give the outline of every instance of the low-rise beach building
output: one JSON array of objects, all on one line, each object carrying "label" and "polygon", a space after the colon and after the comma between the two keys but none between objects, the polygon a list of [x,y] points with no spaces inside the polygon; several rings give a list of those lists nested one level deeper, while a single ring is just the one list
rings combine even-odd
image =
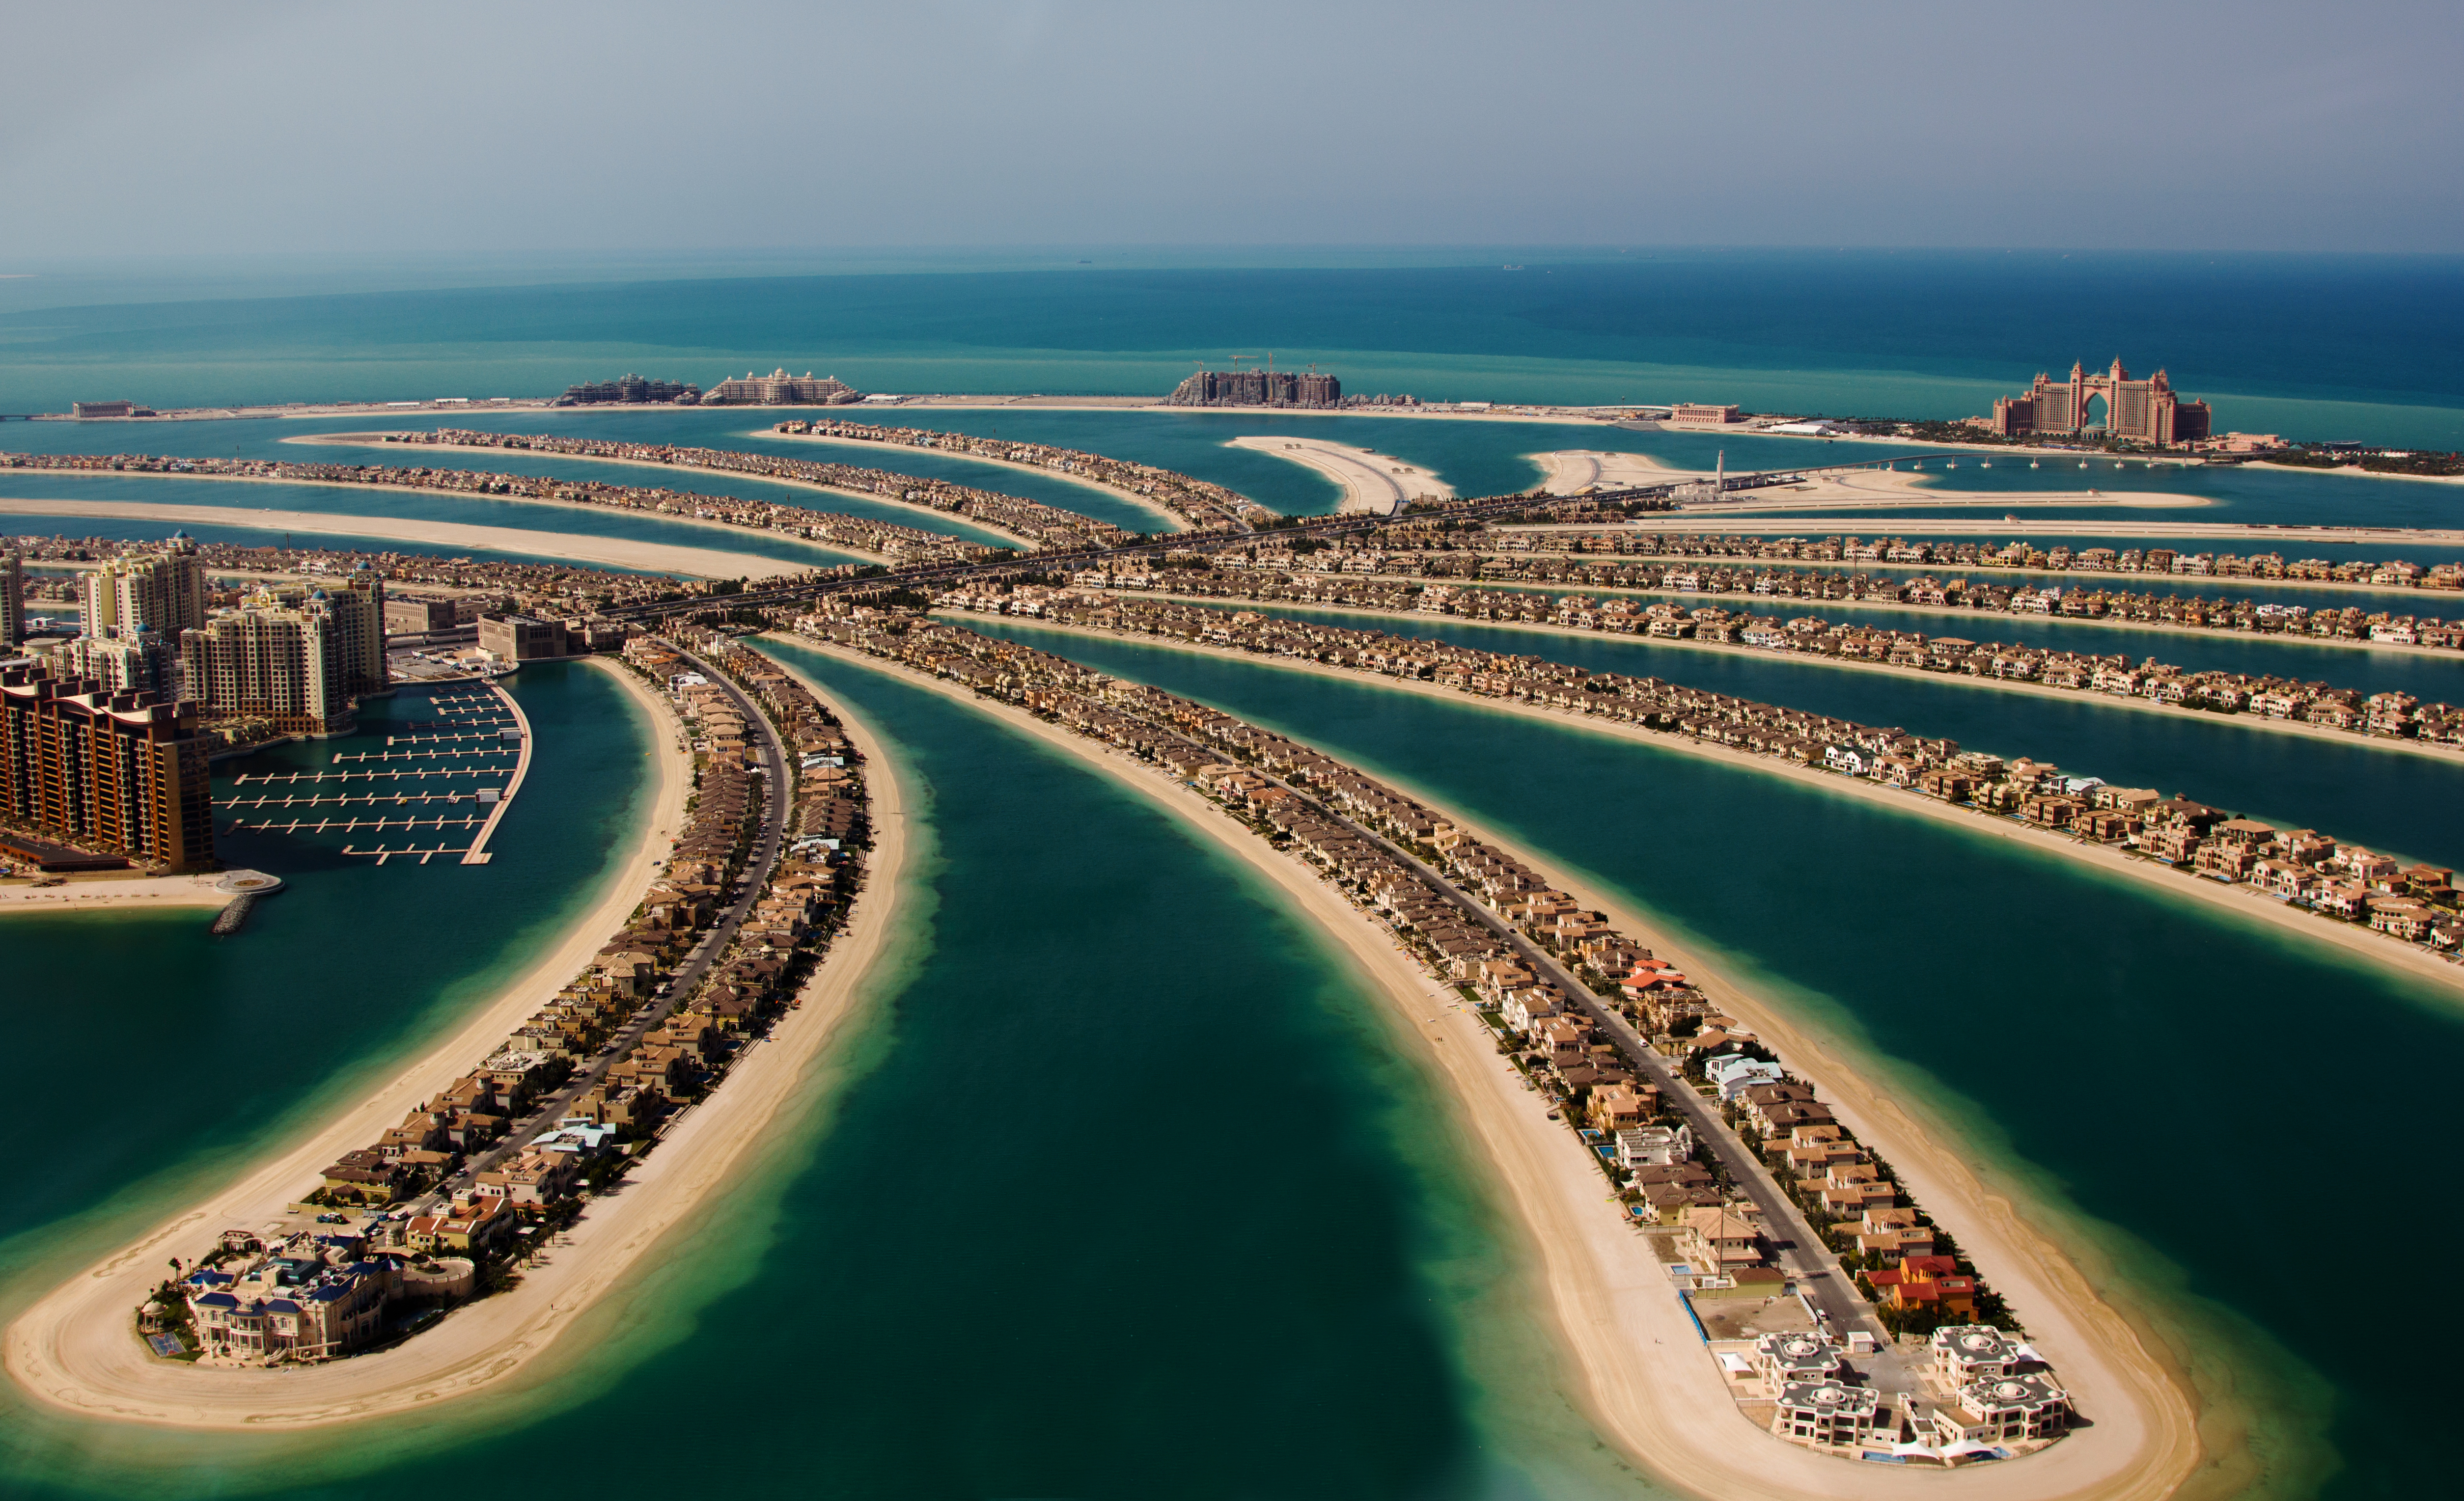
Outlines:
[{"label": "low-rise beach building", "polygon": [[1818,1446],[1846,1447],[1872,1442],[1882,1407],[1879,1392],[1835,1380],[1790,1382],[1777,1392],[1771,1431],[1781,1437]]},{"label": "low-rise beach building", "polygon": [[1936,1444],[1947,1452],[1964,1446],[1994,1446],[2054,1439],[2067,1431],[2071,1411],[2067,1394],[2045,1373],[2029,1373],[1978,1381],[1960,1389],[1956,1396],[1937,1406],[1928,1418]]}]

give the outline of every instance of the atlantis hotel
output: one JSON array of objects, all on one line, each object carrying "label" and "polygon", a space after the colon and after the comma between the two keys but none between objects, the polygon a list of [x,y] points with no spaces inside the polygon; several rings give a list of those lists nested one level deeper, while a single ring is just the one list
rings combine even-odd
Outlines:
[{"label": "atlantis hotel", "polygon": [[[2025,396],[1995,399],[1990,427],[1995,434],[2008,438],[2075,436],[2101,428],[2108,437],[2165,447],[2204,439],[2210,435],[2210,410],[2206,402],[2180,400],[2161,368],[2151,379],[2134,381],[2117,357],[2108,371],[2092,377],[2076,361],[2066,382],[2054,382],[2041,371]],[[2096,420],[2090,404],[2101,400],[2104,408],[2101,423]]]}]

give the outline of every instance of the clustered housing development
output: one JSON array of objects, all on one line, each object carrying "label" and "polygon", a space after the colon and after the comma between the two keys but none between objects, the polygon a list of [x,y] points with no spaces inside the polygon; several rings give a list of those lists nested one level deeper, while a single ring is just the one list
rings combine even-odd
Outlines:
[{"label": "clustered housing development", "polygon": [[1195,530],[1202,532],[1241,529],[1273,520],[1275,513],[1227,488],[1156,467],[1081,450],[932,429],[890,427],[823,419],[777,424],[781,433],[886,444],[1036,467],[1134,493],[1182,517]]},{"label": "clustered housing development", "polygon": [[[1697,985],[1518,859],[1465,834],[1443,816],[1311,748],[1155,688],[1113,679],[1067,659],[914,616],[832,602],[796,622],[802,634],[962,685],[1155,764],[1206,793],[1385,926],[1484,1015],[1505,1053],[1617,1186],[1621,1210],[1637,1223],[1665,1228],[1688,1260],[1670,1270],[1687,1299],[1780,1294],[1788,1277],[1771,1261],[1793,1226],[1767,1223],[1753,1196],[1722,1180],[1695,1130],[1730,1130],[1761,1181],[1785,1195],[1903,1338],[1884,1350],[1870,1331],[1829,1328],[1740,1340],[1706,1339],[1731,1396],[1780,1438],[1849,1455],[1881,1445],[1895,1458],[1947,1461],[1993,1450],[2026,1453],[2067,1432],[2071,1401],[2044,1361],[2013,1334],[1997,1299],[1878,1160],[1741,1024],[1720,1013]],[[1650,1042],[1614,1018],[1628,1018],[1655,1034]]]},{"label": "clustered housing development", "polygon": [[[110,456],[21,455],[0,455],[0,468],[196,474],[206,476],[396,488],[549,500],[696,518],[804,536],[813,541],[902,563],[968,562],[989,557],[999,550],[944,534],[872,518],[725,496],[578,480],[445,469],[283,461],[118,455]],[[389,435],[386,441],[435,442],[434,435]]]},{"label": "clustered housing development", "polygon": [[[384,442],[538,451],[715,470],[826,487],[943,511],[1023,537],[1033,546],[1065,551],[1113,546],[1130,539],[1128,532],[1105,522],[1043,503],[933,479],[903,475],[869,468],[737,451],[533,435],[515,435],[440,429],[432,433],[385,434]],[[824,516],[835,525],[867,520],[727,496],[692,496],[721,518],[753,527],[813,527]],[[905,562],[962,560],[991,552],[976,544],[967,555],[914,552],[915,538],[930,538],[946,548],[957,539],[903,528],[889,528],[884,534],[906,533],[907,546],[891,550],[847,540],[843,544]]]},{"label": "clustered housing development", "polygon": [[[1468,574],[1496,582],[1542,581],[1643,592],[1672,585],[1690,593],[1698,576],[1682,569],[1554,563],[1531,569],[1529,559],[1470,553],[1429,555],[1367,547],[1297,554],[1265,546],[1245,556],[1177,559],[1194,566],[1086,569],[1073,576],[1081,587],[1151,590],[1163,594],[1546,625],[1677,642],[1690,641],[2038,685],[2226,713],[2245,713],[2360,734],[2464,747],[2464,708],[2393,690],[2371,693],[2321,682],[2217,669],[2191,670],[2148,658],[2133,664],[2125,654],[2079,652],[1824,620],[1820,616],[1759,617],[1717,606],[1467,587],[1436,580]],[[2411,646],[2464,645],[2464,622],[2346,611],[2299,612],[2304,634]],[[1867,592],[1845,595],[1855,602],[1883,603],[1925,595],[1918,587],[1857,576]],[[2233,629],[2227,620],[2185,609],[2177,622]],[[2022,589],[2011,598],[2048,598]]]},{"label": "clustered housing development", "polygon": [[962,588],[942,594],[943,604],[1196,642],[1435,684],[1468,694],[1549,707],[1875,781],[2079,838],[2123,848],[2199,879],[2217,880],[2452,955],[2464,944],[2452,868],[2411,864],[2305,829],[2282,831],[2181,796],[2115,786],[2044,763],[1962,750],[1957,744],[1678,685],[1423,639],[1178,604],[1029,585],[1003,591]]},{"label": "clustered housing development", "polygon": [[[515,1030],[488,1057],[371,1142],[326,1166],[287,1229],[232,1229],[162,1289],[144,1321],[214,1364],[313,1362],[354,1354],[426,1327],[446,1308],[498,1285],[512,1260],[581,1217],[584,1202],[657,1146],[678,1113],[709,1096],[745,1051],[789,1010],[861,891],[869,835],[861,759],[832,715],[782,671],[705,630],[686,629],[670,642],[643,636],[627,644],[626,660],[667,690],[694,736],[695,789],[686,826],[634,916],[552,1002]],[[759,734],[734,694],[710,679],[688,645],[743,684],[773,721],[797,785],[782,858],[763,859]]]}]

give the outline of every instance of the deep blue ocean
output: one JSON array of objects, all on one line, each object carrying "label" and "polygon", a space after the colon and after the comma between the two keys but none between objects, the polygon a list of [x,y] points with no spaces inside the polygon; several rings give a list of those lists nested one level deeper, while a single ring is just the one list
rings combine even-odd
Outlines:
[{"label": "deep blue ocean", "polygon": [[65,410],[70,401],[128,398],[154,405],[539,395],[626,372],[701,382],[775,365],[836,375],[867,390],[1160,395],[1199,362],[1220,365],[1236,352],[1334,370],[1352,392],[1410,392],[1428,399],[1601,402],[1696,400],[1838,415],[1961,417],[2072,360],[2167,369],[2178,389],[2215,401],[2220,427],[2464,448],[2464,259],[2415,257],[1939,251],[1635,250],[1431,252],[1156,256],[1100,250],[1045,256],[937,254],[646,262],[609,256],[518,262],[385,263],[305,257],[231,264],[140,263],[0,280],[0,412]]}]

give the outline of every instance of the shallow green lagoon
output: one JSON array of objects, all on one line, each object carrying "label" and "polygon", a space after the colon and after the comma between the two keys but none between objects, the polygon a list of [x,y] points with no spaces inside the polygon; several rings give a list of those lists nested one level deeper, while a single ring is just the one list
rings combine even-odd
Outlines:
[{"label": "shallow green lagoon", "polygon": [[1527,1265],[1478,1183],[1431,1080],[1402,1059],[1376,1001],[1265,885],[1139,798],[968,709],[882,677],[781,648],[864,711],[909,761],[912,814],[925,838],[910,942],[871,996],[869,1025],[816,1075],[803,1109],[782,1124],[767,1164],[602,1316],[604,1360],[494,1399],[312,1445],[119,1437],[39,1422],[16,1441],[11,1492],[427,1496],[486,1474],[492,1487],[621,1498],[708,1492],[899,1497],[1582,1497],[1651,1494],[1570,1412],[1529,1316]]},{"label": "shallow green lagoon", "polygon": [[[650,792],[649,727],[613,680],[574,662],[533,665],[506,681],[534,725],[534,770],[490,844],[496,858],[485,867],[375,861],[341,856],[341,838],[225,833],[234,816],[217,810],[217,851],[227,864],[271,870],[291,884],[256,906],[242,933],[221,940],[209,935],[209,909],[12,917],[0,924],[0,1010],[24,1057],[49,1059],[0,1099],[0,1136],[47,1143],[0,1175],[0,1256],[1,1272],[57,1243],[60,1220],[127,1193],[129,1212],[142,1213],[172,1188],[228,1169],[323,1106],[458,1012],[488,997],[598,895],[608,864],[630,843]],[[217,802],[230,797],[232,775],[313,769],[336,751],[380,749],[389,727],[431,713],[416,688],[366,702],[356,737],[280,748],[216,766]]]},{"label": "shallow green lagoon", "polygon": [[[1223,707],[1357,760],[1562,860],[1702,945],[1950,1128],[1967,1134],[1991,1173],[2033,1196],[2109,1266],[2110,1285],[2151,1311],[2211,1396],[2234,1391],[2258,1413],[2257,1450],[2283,1490],[2304,1494],[2320,1466],[2345,1467],[2320,1493],[2341,1497],[2441,1492],[2451,1459],[2415,1396],[2441,1378],[2436,1343],[2381,1339],[2348,1301],[2320,1294],[2321,1275],[2342,1257],[2322,1231],[2339,1214],[2402,1207],[2404,1245],[2440,1246],[2464,1229],[2464,1210],[2420,1186],[2437,1177],[2435,1084],[2340,1128],[2315,1102],[2343,1093],[2330,1056],[2404,1056],[2424,1081],[2464,1077],[2464,1000],[2314,942],[1837,794],[1566,727],[1250,663],[1002,624],[1001,633]],[[2305,1209],[2282,1197],[2292,1184],[2317,1186],[2324,1199]]]},{"label": "shallow green lagoon", "polygon": [[2163,716],[2120,707],[2092,693],[2049,697],[1944,677],[1912,678],[1847,669],[1801,655],[1713,652],[1630,637],[1550,632],[1435,617],[1395,620],[1333,612],[1275,608],[1273,614],[1354,628],[1372,628],[1639,676],[1960,742],[1963,747],[2011,757],[2027,755],[2123,786],[2153,787],[2284,827],[2312,826],[2335,838],[2464,868],[2464,764],[2374,747],[2363,739],[2315,740],[2256,729],[2217,717]]}]

